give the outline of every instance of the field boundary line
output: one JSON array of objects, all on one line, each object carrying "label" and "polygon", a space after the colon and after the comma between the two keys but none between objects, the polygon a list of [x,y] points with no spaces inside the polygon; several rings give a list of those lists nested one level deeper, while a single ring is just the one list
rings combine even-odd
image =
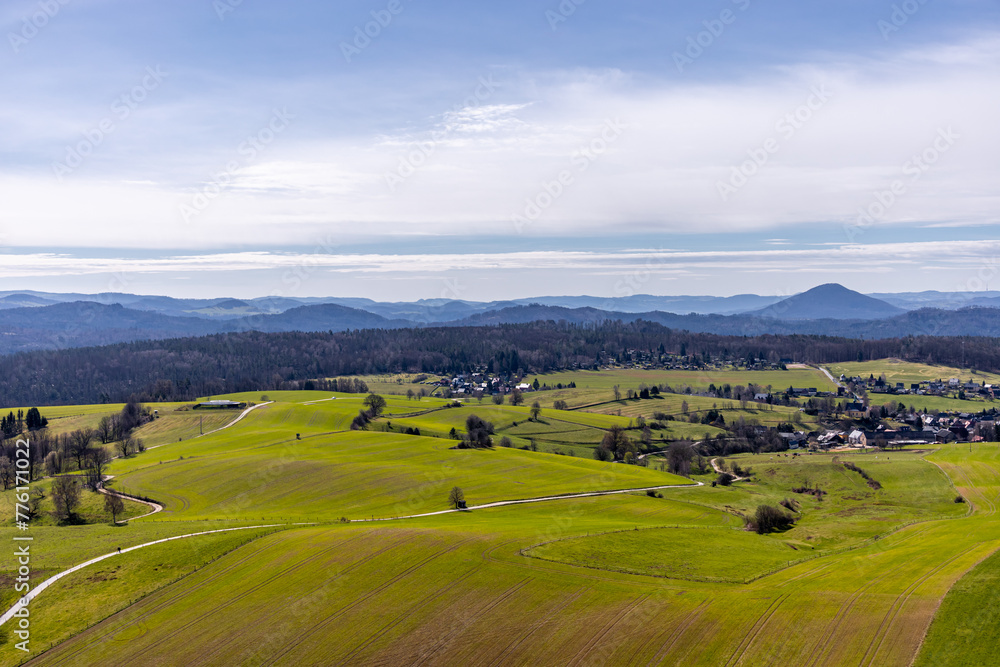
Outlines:
[{"label": "field boundary line", "polygon": [[12,618],[17,611],[26,606],[42,592],[62,578],[106,559],[143,548],[176,540],[211,534],[236,531],[280,527],[286,526],[290,524],[268,524],[233,528],[219,529],[170,537],[130,547],[94,558],[63,571],[47,579],[33,588],[21,598],[6,612],[0,618],[0,627]]}]

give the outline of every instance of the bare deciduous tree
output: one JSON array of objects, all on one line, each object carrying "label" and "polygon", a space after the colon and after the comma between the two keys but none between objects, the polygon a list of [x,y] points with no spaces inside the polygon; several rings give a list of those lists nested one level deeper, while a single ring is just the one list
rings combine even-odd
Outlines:
[{"label": "bare deciduous tree", "polygon": [[117,524],[117,516],[123,513],[125,508],[123,500],[118,495],[107,493],[105,496],[105,511],[112,515],[113,524]]},{"label": "bare deciduous tree", "polygon": [[76,479],[69,477],[59,477],[53,482],[51,493],[56,516],[61,520],[68,519],[75,514],[75,509],[79,506],[80,498],[80,487]]},{"label": "bare deciduous tree", "polygon": [[76,459],[78,470],[84,470],[84,459],[94,438],[94,434],[93,430],[89,428],[75,430],[70,434],[69,441],[69,446],[70,452]]},{"label": "bare deciduous tree", "polygon": [[114,440],[116,427],[111,416],[105,416],[101,418],[95,431],[95,436],[100,440],[102,444],[106,444]]},{"label": "bare deciduous tree", "polygon": [[2,482],[3,488],[6,492],[14,483],[15,477],[15,468],[13,463],[8,456],[2,456],[0,459],[0,482]]},{"label": "bare deciduous tree", "polygon": [[62,455],[57,451],[51,451],[46,456],[44,462],[46,474],[49,476],[54,476],[60,473],[62,469]]},{"label": "bare deciduous tree", "polygon": [[97,491],[101,485],[106,467],[111,460],[108,450],[102,447],[97,447],[89,450],[85,460],[86,470],[86,485],[93,491]]},{"label": "bare deciduous tree", "polygon": [[456,486],[450,490],[448,498],[449,504],[454,506],[455,509],[458,509],[461,503],[465,501],[464,493],[460,487]]}]

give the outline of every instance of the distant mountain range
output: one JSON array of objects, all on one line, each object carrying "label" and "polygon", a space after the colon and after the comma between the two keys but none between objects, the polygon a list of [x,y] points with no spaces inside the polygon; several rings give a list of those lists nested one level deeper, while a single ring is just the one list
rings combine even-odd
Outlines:
[{"label": "distant mountain range", "polygon": [[642,295],[613,298],[588,297],[545,297],[488,303],[441,299],[402,303],[387,303],[355,298],[174,299],[170,297],[121,294],[55,294],[31,291],[0,292],[0,354],[27,350],[75,347],[245,331],[280,332],[444,326],[475,326],[521,323],[543,320],[590,324],[612,320],[630,322],[640,319],[691,332],[733,335],[808,334],[864,338],[883,338],[913,335],[957,335],[1000,336],[1000,292],[976,294],[930,292],[873,296],[861,294],[836,284],[826,284],[787,298],[750,295],[727,297],[658,296]]}]

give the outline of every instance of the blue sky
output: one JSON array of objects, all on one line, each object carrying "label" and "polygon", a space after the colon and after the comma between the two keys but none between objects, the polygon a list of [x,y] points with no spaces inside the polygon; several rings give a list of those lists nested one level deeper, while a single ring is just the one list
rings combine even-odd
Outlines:
[{"label": "blue sky", "polygon": [[108,0],[15,0],[0,7],[0,81],[7,93],[0,107],[0,279],[5,289],[151,293],[181,296],[362,296],[385,300],[449,297],[481,300],[555,294],[791,294],[830,280],[864,291],[973,290],[1000,282],[998,229],[1000,66],[1000,5],[985,0],[809,3],[718,0],[714,2],[573,2],[435,3],[418,0],[265,3],[259,0],[182,0],[170,3]]}]

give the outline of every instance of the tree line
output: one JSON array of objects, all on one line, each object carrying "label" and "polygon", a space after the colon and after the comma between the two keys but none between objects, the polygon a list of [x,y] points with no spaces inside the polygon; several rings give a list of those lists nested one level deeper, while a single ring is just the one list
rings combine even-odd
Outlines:
[{"label": "tree line", "polygon": [[706,360],[790,359],[796,362],[827,363],[897,357],[914,362],[967,365],[986,371],[1000,371],[1000,346],[995,338],[911,337],[896,339],[864,340],[801,335],[724,336],[673,330],[658,324],[638,321],[579,325],[551,322],[474,327],[441,327],[313,333],[272,333],[246,332],[53,351],[35,351],[0,357],[0,393],[9,405],[123,402],[133,395],[143,401],[186,401],[199,396],[246,391],[316,388],[328,388],[324,378],[391,373],[466,373],[478,370],[503,375],[579,368],[592,369],[617,358],[626,349],[656,357],[685,353],[690,364]]}]

